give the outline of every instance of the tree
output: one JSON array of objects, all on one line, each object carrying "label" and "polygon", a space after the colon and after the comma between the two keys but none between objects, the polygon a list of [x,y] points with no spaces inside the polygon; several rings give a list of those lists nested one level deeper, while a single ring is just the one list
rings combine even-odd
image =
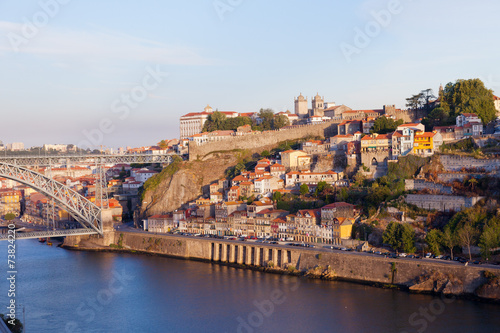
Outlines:
[{"label": "tree", "polygon": [[271,155],[269,151],[267,150],[263,150],[265,151],[262,151],[260,155],[263,157],[267,158],[268,157]]},{"label": "tree", "polygon": [[274,112],[272,109],[265,109],[261,108],[259,112],[258,117],[260,118],[261,122],[260,126],[263,131],[270,130],[273,128],[273,124]]},{"label": "tree", "polygon": [[447,247],[450,251],[450,255],[452,260],[453,260],[453,248],[458,244],[456,235],[451,229],[449,226],[446,226],[441,238],[443,246]]},{"label": "tree", "polygon": [[477,235],[477,233],[476,229],[472,226],[470,222],[468,222],[463,225],[463,227],[458,230],[458,240],[461,246],[464,246],[468,248],[469,260],[472,260],[470,248],[473,244]]},{"label": "tree", "polygon": [[305,195],[305,194],[309,193],[309,187],[305,184],[303,184],[301,185],[299,190],[301,195]]},{"label": "tree", "polygon": [[218,111],[214,112],[208,116],[208,118],[205,123],[202,130],[204,132],[210,132],[218,130],[223,130],[224,128],[225,123],[226,119],[226,115]]},{"label": "tree", "polygon": [[448,83],[443,92],[443,100],[440,102],[445,109],[449,107],[451,116],[454,117],[464,113],[476,113],[486,125],[496,118],[496,110],[494,105],[493,92],[492,90],[485,87],[483,82],[479,79],[473,79],[465,80],[461,79],[456,81],[455,83]]},{"label": "tree", "polygon": [[276,202],[280,201],[282,197],[282,193],[278,191],[277,191],[273,193],[273,201]]},{"label": "tree", "polygon": [[373,127],[370,131],[372,133],[384,134],[388,133],[393,132],[396,130],[399,125],[403,124],[403,120],[399,120],[395,121],[393,119],[385,117],[380,117],[375,120]]},{"label": "tree", "polygon": [[398,232],[400,223],[394,222],[390,222],[383,234],[382,239],[384,244],[386,244],[390,245],[393,249],[397,251],[401,248],[402,244],[402,240]]},{"label": "tree", "polygon": [[440,247],[442,235],[442,231],[435,229],[431,229],[427,234],[425,238],[425,242],[426,242],[429,248],[429,251],[435,255],[440,255]]},{"label": "tree", "polygon": [[10,221],[14,220],[16,216],[14,215],[16,214],[11,213],[7,213],[6,215],[5,213],[4,219],[8,221]]},{"label": "tree", "polygon": [[400,224],[401,229],[402,228],[401,232],[401,236],[403,245],[402,247],[404,252],[409,253],[413,253],[416,251],[415,244],[415,232],[413,228],[409,225],[407,224]]},{"label": "tree", "polygon": [[413,95],[409,98],[406,98],[407,103],[406,106],[413,110],[416,110],[422,107],[423,105],[424,97],[422,93],[418,93],[420,94]]},{"label": "tree", "polygon": [[286,126],[290,125],[290,122],[288,117],[284,115],[279,115],[275,117],[274,117],[272,125],[273,130],[274,129],[279,129]]},{"label": "tree", "polygon": [[482,257],[488,261],[491,257],[491,249],[498,247],[500,247],[500,216],[497,216],[487,222],[483,229],[482,233],[479,240],[479,246],[481,250]]},{"label": "tree", "polygon": [[158,144],[158,145],[161,149],[165,149],[168,148],[168,145],[166,141],[165,140],[161,140]]},{"label": "tree", "polygon": [[408,253],[413,253],[416,251],[415,244],[415,232],[411,226],[407,224],[401,224],[397,222],[390,222],[383,234],[383,242],[391,246],[395,251],[402,250]]}]

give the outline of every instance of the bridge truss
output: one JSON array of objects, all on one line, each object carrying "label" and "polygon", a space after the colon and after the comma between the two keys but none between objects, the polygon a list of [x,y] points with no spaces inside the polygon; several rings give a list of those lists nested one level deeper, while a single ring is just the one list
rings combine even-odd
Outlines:
[{"label": "bridge truss", "polygon": [[172,161],[172,154],[163,154],[159,155],[147,154],[127,154],[123,155],[78,155],[50,156],[0,156],[0,163],[5,163],[18,166],[30,167],[41,166],[60,165],[83,164],[83,163],[96,165],[117,164],[126,164],[135,163],[139,164],[154,163],[170,164]]},{"label": "bridge truss", "polygon": [[[0,157],[0,177],[8,178],[33,188],[51,199],[66,210],[82,227],[77,229],[54,230],[40,231],[25,233],[18,233],[16,238],[28,238],[53,237],[75,235],[103,234],[102,211],[106,207],[107,195],[105,190],[107,186],[104,166],[108,164],[126,164],[135,163],[140,164],[153,163],[170,164],[172,160],[172,154],[126,154],[124,155],[76,155],[54,156],[26,156]],[[97,168],[98,178],[96,182],[96,200],[101,205],[98,206],[77,192],[45,175],[27,168],[49,166],[49,175],[53,165],[68,165],[72,164],[86,164],[93,165]],[[6,240],[6,235],[0,235],[0,240]]]},{"label": "bridge truss", "polygon": [[0,163],[0,177],[11,179],[35,189],[41,193],[52,199],[65,209],[75,220],[81,224],[83,228],[90,229],[95,233],[102,234],[101,208],[97,206],[89,200],[70,188],[37,172],[18,166],[4,163]]}]

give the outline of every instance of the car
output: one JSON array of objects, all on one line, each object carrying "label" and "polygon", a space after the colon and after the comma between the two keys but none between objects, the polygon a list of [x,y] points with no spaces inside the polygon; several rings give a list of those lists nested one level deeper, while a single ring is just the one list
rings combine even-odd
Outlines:
[{"label": "car", "polygon": [[400,252],[399,257],[407,257],[407,254],[405,253],[401,253]]},{"label": "car", "polygon": [[431,258],[432,254],[433,253],[426,253],[425,258]]},{"label": "car", "polygon": [[378,251],[374,252],[374,254],[380,255],[383,253],[381,251]]},{"label": "car", "polygon": [[347,251],[347,248],[343,247],[341,247],[340,250],[343,251]]},{"label": "car", "polygon": [[416,256],[412,254],[407,256],[409,258],[410,258],[414,259],[415,257]]}]

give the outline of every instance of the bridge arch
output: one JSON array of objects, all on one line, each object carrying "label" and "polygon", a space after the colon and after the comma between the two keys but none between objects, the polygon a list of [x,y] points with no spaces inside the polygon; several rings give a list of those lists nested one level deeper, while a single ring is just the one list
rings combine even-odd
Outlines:
[{"label": "bridge arch", "polygon": [[35,171],[22,167],[0,162],[0,177],[10,179],[30,187],[51,198],[67,210],[69,214],[85,228],[91,228],[102,235],[103,231],[102,223],[101,210],[98,206],[72,189]]}]

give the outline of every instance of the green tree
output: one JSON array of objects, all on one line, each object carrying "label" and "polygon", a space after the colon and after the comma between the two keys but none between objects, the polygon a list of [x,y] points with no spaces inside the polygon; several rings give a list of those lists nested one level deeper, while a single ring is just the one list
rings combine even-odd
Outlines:
[{"label": "green tree", "polygon": [[264,157],[266,158],[270,156],[271,155],[269,151],[267,150],[263,150],[265,151],[262,151],[260,155],[262,156],[260,157]]},{"label": "green tree", "polygon": [[442,245],[449,249],[451,258],[453,259],[453,249],[458,243],[456,235],[451,229],[449,226],[446,226],[443,233],[441,238],[442,242]]},{"label": "green tree", "polygon": [[223,130],[225,125],[226,117],[226,115],[218,111],[214,112],[208,116],[208,118],[205,123],[202,130],[204,132],[210,132],[218,130]]},{"label": "green tree", "polygon": [[399,233],[400,228],[400,224],[396,222],[390,222],[383,234],[382,237],[383,243],[386,244],[390,245],[391,247],[397,251],[402,247],[402,240]]},{"label": "green tree", "polygon": [[491,257],[491,249],[495,248],[500,247],[500,216],[496,216],[486,223],[483,229],[483,231],[479,239],[479,246],[481,250],[482,257],[488,261]]},{"label": "green tree", "polygon": [[415,244],[415,232],[411,226],[407,224],[403,224],[396,222],[390,222],[383,234],[383,242],[391,246],[395,251],[401,250],[408,253],[413,253],[416,251]]},{"label": "green tree", "polygon": [[492,90],[485,87],[483,82],[479,79],[471,79],[465,80],[461,79],[456,81],[455,83],[448,83],[443,92],[443,100],[441,101],[442,107],[446,109],[449,107],[451,116],[455,117],[460,114],[465,113],[475,113],[480,117],[484,124],[487,124],[496,118],[496,110],[494,105],[493,92]]},{"label": "green tree", "polygon": [[426,242],[429,248],[429,251],[435,255],[440,255],[440,247],[442,235],[442,231],[435,229],[431,229],[427,234],[425,238],[425,242]]},{"label": "green tree", "polygon": [[278,191],[275,191],[273,194],[273,200],[274,202],[278,202],[280,201],[282,197],[282,193]]},{"label": "green tree", "polygon": [[274,112],[272,109],[265,109],[261,108],[258,115],[261,121],[260,126],[261,130],[266,131],[266,130],[270,130],[273,128],[273,124]]},{"label": "green tree", "polygon": [[305,194],[309,193],[309,187],[305,184],[303,184],[301,185],[299,190],[301,195],[305,195]]},{"label": "green tree", "polygon": [[283,115],[279,115],[273,118],[272,128],[275,129],[279,129],[286,126],[290,125],[290,122],[287,116]]},{"label": "green tree", "polygon": [[8,221],[10,221],[14,220],[16,216],[14,215],[16,214],[11,213],[7,213],[6,215],[5,213],[4,219]]},{"label": "green tree", "polygon": [[406,224],[400,224],[401,231],[402,244],[402,248],[404,252],[409,253],[413,253],[416,251],[415,242],[415,232],[413,228],[410,225]]},{"label": "green tree", "polygon": [[370,131],[372,133],[384,134],[394,132],[399,125],[403,124],[403,120],[399,120],[395,121],[393,119],[385,117],[380,117],[375,120],[373,127]]}]

